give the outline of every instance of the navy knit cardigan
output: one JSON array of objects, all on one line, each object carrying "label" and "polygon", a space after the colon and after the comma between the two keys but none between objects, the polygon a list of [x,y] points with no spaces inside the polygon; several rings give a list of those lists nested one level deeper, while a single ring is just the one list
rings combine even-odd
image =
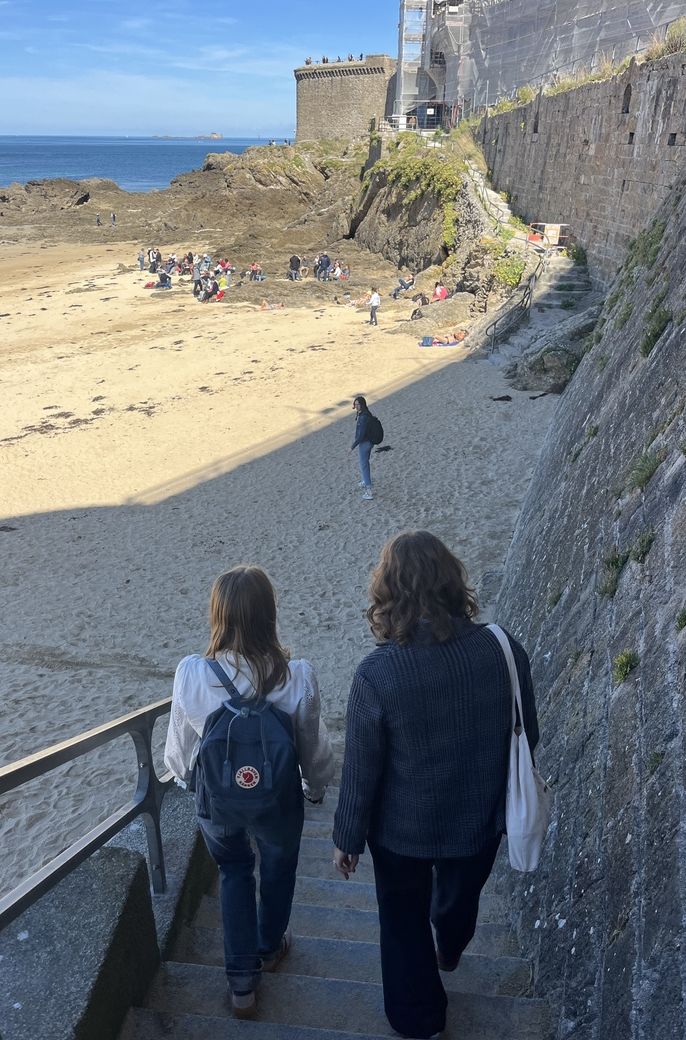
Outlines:
[{"label": "navy knit cardigan", "polygon": [[[346,744],[339,802],[335,817],[333,844],[346,853],[363,853],[366,840],[405,856],[430,859],[472,856],[481,851],[485,844],[505,831],[505,799],[511,728],[511,689],[506,661],[496,638],[483,625],[457,621],[455,636],[442,644],[432,640],[424,627],[411,645],[381,644],[358,665],[348,703]],[[528,657],[519,643],[509,634],[521,686],[525,727],[532,753],[538,741],[538,725]]]}]

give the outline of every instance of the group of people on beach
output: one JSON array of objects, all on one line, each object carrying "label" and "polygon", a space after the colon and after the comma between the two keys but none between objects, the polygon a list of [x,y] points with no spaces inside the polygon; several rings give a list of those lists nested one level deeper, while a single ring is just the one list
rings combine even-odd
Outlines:
[{"label": "group of people on beach", "polygon": [[[391,538],[371,576],[367,619],[377,647],[356,666],[347,708],[347,730],[339,798],[333,824],[331,857],[340,878],[349,879],[367,848],[372,858],[380,927],[380,954],[385,1012],[392,1027],[401,1037],[430,1038],[444,1030],[448,1003],[440,972],[454,972],[475,932],[481,892],[491,872],[505,828],[505,800],[513,717],[511,676],[516,672],[521,689],[523,724],[532,752],[539,738],[528,656],[520,644],[500,629],[478,623],[478,603],[463,564],[432,532],[411,530]],[[291,659],[278,637],[275,591],[267,574],[257,566],[236,566],[216,579],[209,600],[210,639],[206,653],[184,657],[176,671],[164,762],[182,784],[194,788],[198,823],[219,872],[226,976],[233,1015],[244,1020],[258,1015],[256,992],[263,973],[272,972],[289,955],[294,939],[289,925],[306,804],[320,806],[336,770],[330,740],[321,714],[319,684],[314,667],[307,659]],[[260,901],[256,902],[254,845],[260,857]]]},{"label": "group of people on beach", "polygon": [[314,256],[312,262],[296,253],[292,254],[289,260],[288,278],[293,281],[301,280],[309,275],[311,267],[313,276],[319,281],[347,281],[350,277],[350,266],[338,258],[332,261],[327,252],[320,252]]}]

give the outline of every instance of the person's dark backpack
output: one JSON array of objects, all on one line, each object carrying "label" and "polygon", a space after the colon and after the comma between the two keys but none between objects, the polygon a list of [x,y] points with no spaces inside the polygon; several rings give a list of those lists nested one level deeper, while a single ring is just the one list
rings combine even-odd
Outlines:
[{"label": "person's dark backpack", "polygon": [[214,659],[207,659],[207,663],[228,693],[228,699],[206,719],[198,754],[195,774],[196,808],[199,816],[221,826],[268,832],[272,840],[278,840],[283,829],[292,828],[293,815],[303,804],[301,776],[290,716],[263,699],[245,702],[221,666]]},{"label": "person's dark backpack", "polygon": [[379,419],[375,416],[369,413],[368,420],[368,425],[367,429],[369,438],[372,444],[377,445],[381,444],[384,438],[384,432],[383,427]]}]

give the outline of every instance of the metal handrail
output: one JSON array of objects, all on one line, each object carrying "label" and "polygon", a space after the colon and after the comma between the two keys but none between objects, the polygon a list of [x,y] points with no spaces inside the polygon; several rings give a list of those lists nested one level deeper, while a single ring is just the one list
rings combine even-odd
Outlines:
[{"label": "metal handrail", "polygon": [[524,315],[529,316],[535,287],[546,267],[548,251],[540,255],[535,271],[530,275],[520,298],[507,312],[494,320],[485,330],[485,335],[490,342],[490,349],[491,353],[495,351],[498,337],[510,328],[516,326]]},{"label": "metal handrail", "polygon": [[163,797],[173,780],[171,772],[158,779],[153,762],[152,737],[155,720],[170,711],[172,699],[166,698],[4,767],[0,768],[0,797],[125,734],[132,736],[138,759],[137,785],[132,801],[123,806],[0,899],[0,931],[78,866],[82,862],[140,815],[145,817],[151,879],[154,893],[163,893],[167,887],[160,826],[160,814]]}]

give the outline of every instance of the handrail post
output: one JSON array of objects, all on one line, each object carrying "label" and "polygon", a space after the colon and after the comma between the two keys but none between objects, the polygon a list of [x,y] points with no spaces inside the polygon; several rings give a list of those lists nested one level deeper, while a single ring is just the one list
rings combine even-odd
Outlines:
[{"label": "handrail post", "polygon": [[138,761],[138,783],[135,798],[144,817],[148,848],[150,874],[153,890],[157,895],[166,892],[166,875],[160,821],[162,800],[167,786],[161,783],[156,774],[153,761],[152,738],[154,720],[145,719],[131,733],[136,749]]}]

